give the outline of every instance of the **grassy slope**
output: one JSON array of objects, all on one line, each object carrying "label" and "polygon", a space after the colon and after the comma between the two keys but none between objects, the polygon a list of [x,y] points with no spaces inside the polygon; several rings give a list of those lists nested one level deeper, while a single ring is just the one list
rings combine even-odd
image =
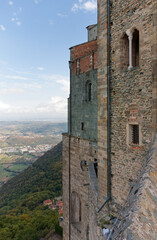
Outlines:
[{"label": "grassy slope", "polygon": [[0,189],[0,214],[2,209],[4,210],[4,207],[11,209],[19,203],[20,205],[28,199],[33,194],[35,198],[39,199],[36,204],[40,203],[48,196],[52,198],[55,196],[61,195],[61,176],[62,172],[61,167],[61,154],[62,144],[60,143],[44,155],[37,160],[33,165],[28,168],[23,172],[10,180],[4,185]]},{"label": "grassy slope", "polygon": [[0,190],[0,240],[38,240],[44,237],[50,230],[55,229],[56,233],[62,234],[62,230],[59,226],[58,219],[58,215],[57,211],[53,211],[42,205],[43,200],[50,198],[52,199],[56,196],[60,196],[62,193],[62,186],[61,182],[62,174],[62,167],[61,154],[62,144],[60,143],[53,148],[53,149],[49,151],[43,156],[38,159],[32,166],[27,169],[22,173],[8,181]]}]

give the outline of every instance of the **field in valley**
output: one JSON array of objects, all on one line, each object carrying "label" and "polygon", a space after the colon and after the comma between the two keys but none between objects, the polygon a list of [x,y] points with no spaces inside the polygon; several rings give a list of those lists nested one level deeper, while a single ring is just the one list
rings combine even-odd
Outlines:
[{"label": "field in valley", "polygon": [[51,148],[61,141],[61,133],[66,131],[66,123],[57,123],[37,121],[33,122],[0,122],[0,186],[6,182],[11,178],[23,171],[25,169]]}]

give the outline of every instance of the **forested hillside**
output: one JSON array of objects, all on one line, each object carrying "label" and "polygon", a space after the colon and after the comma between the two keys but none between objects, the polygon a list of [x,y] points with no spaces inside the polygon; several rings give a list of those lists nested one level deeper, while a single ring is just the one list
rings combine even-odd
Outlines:
[{"label": "forested hillside", "polygon": [[13,178],[0,188],[0,240],[8,240],[12,239],[19,240],[37,240],[46,235],[48,231],[54,227],[59,231],[58,222],[58,213],[48,209],[48,207],[43,206],[42,203],[45,199],[53,199],[54,197],[62,195],[62,169],[61,152],[62,144],[60,143],[49,151],[43,156],[38,159],[35,163],[19,175]]}]

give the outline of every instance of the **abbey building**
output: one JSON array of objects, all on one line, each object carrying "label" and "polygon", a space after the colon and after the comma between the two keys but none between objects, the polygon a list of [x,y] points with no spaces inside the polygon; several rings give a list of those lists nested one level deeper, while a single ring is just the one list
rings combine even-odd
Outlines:
[{"label": "abbey building", "polygon": [[[157,132],[157,0],[132,0],[128,1],[120,0],[98,0],[98,23],[87,27],[88,35],[88,42],[70,48],[70,95],[68,101],[68,133],[63,134],[63,200],[64,204],[63,217],[63,240],[100,240],[105,239],[101,234],[101,218],[105,222],[111,224],[111,217],[116,219],[127,198],[131,186],[136,179],[142,167],[154,137]],[[144,239],[140,237],[136,239]]]}]

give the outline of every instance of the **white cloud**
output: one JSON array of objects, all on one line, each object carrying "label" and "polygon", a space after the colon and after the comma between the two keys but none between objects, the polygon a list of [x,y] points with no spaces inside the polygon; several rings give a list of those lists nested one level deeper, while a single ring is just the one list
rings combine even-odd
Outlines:
[{"label": "white cloud", "polygon": [[41,89],[42,87],[40,84],[36,83],[30,83],[28,84],[23,84],[23,87],[27,89],[28,88],[34,89],[33,88],[37,89]]},{"label": "white cloud", "polygon": [[0,102],[0,112],[7,115],[9,114],[13,115],[20,114],[27,114],[30,116],[37,115],[35,116],[41,115],[39,116],[50,115],[54,117],[59,116],[62,118],[65,118],[67,111],[67,99],[62,97],[57,96],[51,98],[50,101],[45,102],[40,104],[36,106],[30,106],[32,107],[24,106],[15,106],[7,104],[1,101]]},{"label": "white cloud", "polygon": [[11,89],[7,88],[2,88],[4,89],[0,89],[0,94],[2,95],[6,95],[10,94],[8,95],[13,94],[24,93],[24,90],[23,89],[15,88],[9,88]]},{"label": "white cloud", "polygon": [[42,71],[45,69],[42,67],[37,67],[37,70]]},{"label": "white cloud", "polygon": [[9,105],[4,103],[1,101],[0,102],[0,111],[9,111],[7,110],[11,107]]},{"label": "white cloud", "polygon": [[13,5],[13,1],[9,1],[9,5]]},{"label": "white cloud", "polygon": [[42,0],[34,0],[34,3],[37,4]]},{"label": "white cloud", "polygon": [[67,14],[58,13],[57,16],[62,18],[67,17]]},{"label": "white cloud", "polygon": [[3,31],[5,31],[7,29],[3,26],[5,25],[0,25],[0,29]]},{"label": "white cloud", "polygon": [[15,24],[17,24],[17,26],[21,26],[21,22],[19,21]]},{"label": "white cloud", "polygon": [[4,77],[8,79],[22,80],[28,80],[28,78],[22,76],[16,75],[5,75]]},{"label": "white cloud", "polygon": [[62,86],[62,88],[61,89],[66,92],[68,93],[66,94],[69,94],[69,90],[70,86],[69,82],[69,78],[61,75],[46,75],[42,77],[44,78],[43,79],[52,81],[53,80],[57,83],[61,84]]},{"label": "white cloud", "polygon": [[49,24],[52,25],[54,24],[54,21],[53,20],[49,20]]},{"label": "white cloud", "polygon": [[1,62],[0,60],[0,64],[5,65],[9,64],[8,63],[7,61],[3,60]]},{"label": "white cloud", "polygon": [[78,3],[76,3],[73,5],[71,10],[74,12],[78,12],[76,11],[81,10],[92,11],[96,10],[97,6],[97,1],[95,0],[87,0],[89,1],[83,0],[78,0]]},{"label": "white cloud", "polygon": [[52,113],[56,114],[54,113],[65,114],[67,111],[67,99],[65,98],[60,97],[56,96],[57,97],[52,97],[50,101],[39,105],[37,106],[35,111],[37,112],[35,113]]},{"label": "white cloud", "polygon": [[65,79],[60,79],[62,80],[57,80],[56,82],[62,85],[62,90],[66,92],[70,92],[69,91],[70,84],[69,81]]}]

